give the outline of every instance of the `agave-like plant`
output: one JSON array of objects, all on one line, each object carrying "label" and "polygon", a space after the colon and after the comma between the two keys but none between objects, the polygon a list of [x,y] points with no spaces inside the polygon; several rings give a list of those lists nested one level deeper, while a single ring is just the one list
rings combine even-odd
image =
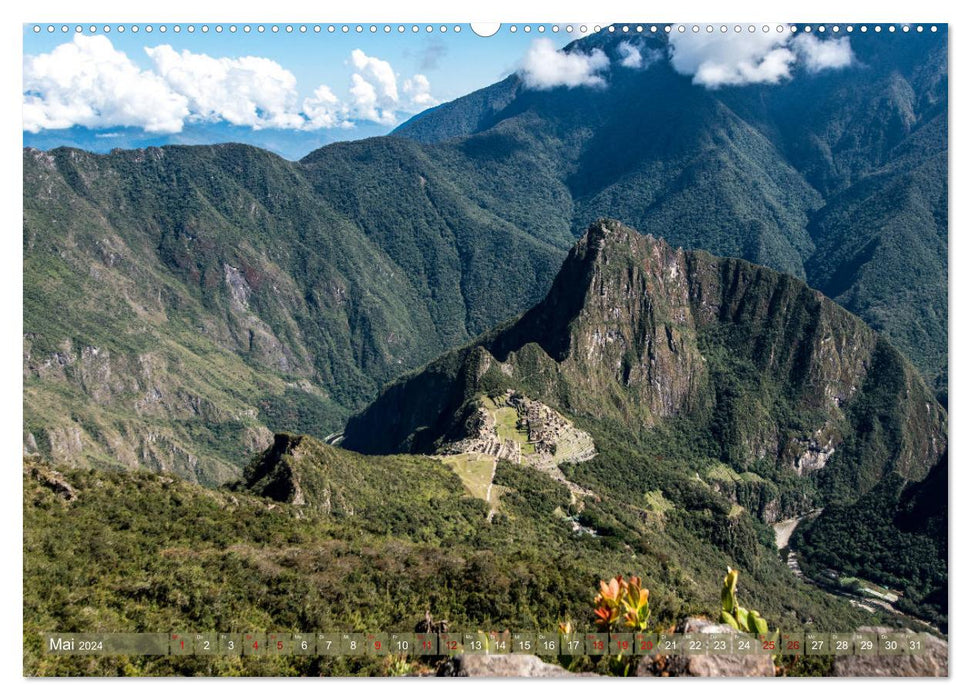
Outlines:
[{"label": "agave-like plant", "polygon": [[737,630],[753,634],[768,634],[768,623],[754,610],[749,610],[738,605],[736,594],[739,573],[737,569],[729,567],[728,572],[723,582],[722,595],[722,610],[720,614],[720,620]]},{"label": "agave-like plant", "polygon": [[650,615],[649,598],[649,591],[641,586],[641,581],[639,577],[631,576],[628,582],[626,594],[621,601],[625,611],[623,621],[626,627],[636,632],[641,632],[647,629],[648,621]]}]

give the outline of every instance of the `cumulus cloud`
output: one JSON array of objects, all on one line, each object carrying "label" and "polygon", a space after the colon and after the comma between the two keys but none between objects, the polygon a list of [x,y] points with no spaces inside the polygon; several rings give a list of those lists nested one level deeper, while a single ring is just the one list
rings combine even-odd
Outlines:
[{"label": "cumulus cloud", "polygon": [[389,62],[366,55],[361,49],[353,49],[351,57],[352,64],[362,77],[376,85],[377,91],[381,97],[397,102],[398,96],[397,84],[394,71]]},{"label": "cumulus cloud", "polygon": [[670,38],[671,52],[671,64],[677,72],[693,76],[693,82],[712,88],[753,83],[775,83],[790,77],[790,69],[796,57],[786,46],[790,36],[786,34],[757,32],[753,34],[743,33],[719,34],[697,33],[672,33]]},{"label": "cumulus cloud", "polygon": [[76,35],[72,42],[60,45],[47,54],[25,56],[23,74],[23,129],[35,133],[43,129],[62,129],[77,125],[95,129],[118,126],[143,128],[147,132],[173,133],[181,131],[185,119],[189,114],[188,98],[172,89],[158,74],[142,70],[121,51],[117,51],[106,37]]},{"label": "cumulus cloud", "polygon": [[852,63],[853,55],[848,36],[837,40],[821,41],[813,36],[801,35],[794,39],[789,33],[770,32],[715,34],[693,33],[672,33],[670,39],[671,53],[670,58],[672,66],[680,73],[693,76],[693,82],[711,88],[759,83],[774,84],[791,78],[793,68],[798,64],[803,65],[811,72],[848,66]]},{"label": "cumulus cloud", "polygon": [[426,76],[422,74],[416,74],[411,78],[405,80],[402,86],[402,92],[408,99],[406,106],[415,111],[429,108],[438,104],[438,100],[432,96],[430,82]]},{"label": "cumulus cloud", "polygon": [[327,85],[320,85],[315,91],[312,96],[305,99],[303,103],[303,112],[307,120],[303,127],[311,130],[327,128],[350,128],[354,125],[348,118],[348,109]]},{"label": "cumulus cloud", "polygon": [[427,75],[417,74],[403,81],[399,94],[398,78],[390,63],[354,49],[347,64],[352,69],[347,100],[342,100],[328,85],[320,85],[301,102],[295,75],[278,63],[258,56],[216,57],[161,45],[144,49],[152,67],[144,71],[124,53],[115,49],[107,37],[77,35],[72,42],[60,45],[47,54],[24,57],[23,129],[32,132],[81,126],[97,130],[113,127],[139,127],[149,132],[174,133],[181,131],[186,122],[221,122],[258,129],[271,128],[308,130],[353,127],[356,121],[371,121],[391,127],[404,115],[436,105]]},{"label": "cumulus cloud", "polygon": [[624,41],[619,44],[618,49],[620,57],[620,66],[634,69],[642,67],[644,61],[639,49],[630,42]]},{"label": "cumulus cloud", "polygon": [[808,71],[815,73],[825,70],[843,68],[852,64],[854,58],[849,37],[844,37],[834,40],[821,40],[811,34],[802,34],[794,40],[793,45],[797,53]]},{"label": "cumulus cloud", "polygon": [[600,74],[609,66],[609,60],[602,50],[596,49],[587,54],[579,51],[568,53],[556,49],[551,39],[538,39],[533,41],[521,63],[519,72],[527,88],[543,90],[558,87],[594,87],[604,85],[605,81]]},{"label": "cumulus cloud", "polygon": [[397,120],[396,112],[399,107],[399,95],[396,76],[390,63],[378,58],[369,56],[359,49],[354,49],[351,55],[351,63],[357,71],[351,77],[351,113],[354,118],[370,121],[385,125],[393,125]]},{"label": "cumulus cloud", "polygon": [[166,82],[173,91],[186,97],[194,120],[211,121],[223,120],[234,125],[262,128],[300,128],[304,121],[298,110],[297,103],[296,76],[274,61],[262,57],[218,58],[185,50],[178,52],[168,45],[144,49],[154,64],[154,72]]}]

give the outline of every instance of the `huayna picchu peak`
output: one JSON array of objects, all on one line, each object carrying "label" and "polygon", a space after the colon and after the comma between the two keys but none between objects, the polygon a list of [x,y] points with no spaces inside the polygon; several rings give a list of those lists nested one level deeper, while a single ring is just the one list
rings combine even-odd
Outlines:
[{"label": "huayna picchu peak", "polygon": [[795,278],[744,261],[674,248],[660,239],[641,235],[616,221],[600,220],[575,244],[545,299],[520,317],[390,386],[369,408],[349,422],[342,445],[367,452],[426,451],[458,430],[471,399],[511,387],[585,421],[605,421],[642,439],[669,421],[690,422],[696,434],[695,450],[743,470],[762,463],[814,478],[827,491],[862,494],[886,473],[893,470],[913,481],[922,478],[946,448],[945,412],[913,368],[894,348],[857,318]]},{"label": "huayna picchu peak", "polygon": [[[877,491],[893,503],[909,486],[922,483],[947,449],[947,415],[917,371],[890,343],[855,316],[798,279],[746,261],[672,247],[662,239],[643,235],[618,222],[604,219],[593,224],[572,248],[546,297],[528,312],[389,385],[369,407],[348,422],[341,446],[366,453],[454,454],[471,443],[499,434],[483,416],[509,404],[513,395],[543,407],[589,438],[592,448],[557,461],[553,474],[576,495],[640,494],[663,513],[671,502],[691,509],[711,497],[697,494],[712,491],[767,524],[824,510],[819,522],[833,527],[827,506],[844,509],[871,502]],[[921,563],[920,594],[938,598],[940,551],[932,547],[930,568]],[[509,422],[523,431],[518,439],[529,446],[527,415],[521,410]],[[511,432],[509,442],[491,441],[518,450]],[[907,528],[925,529],[918,516]],[[485,450],[467,449],[469,460]]]}]

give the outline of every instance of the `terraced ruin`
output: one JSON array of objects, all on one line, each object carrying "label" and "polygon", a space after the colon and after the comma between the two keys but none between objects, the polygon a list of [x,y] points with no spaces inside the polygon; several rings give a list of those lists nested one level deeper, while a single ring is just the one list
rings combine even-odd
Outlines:
[{"label": "terraced ruin", "polygon": [[463,481],[469,493],[490,503],[490,517],[497,504],[497,494],[491,484],[498,459],[505,459],[513,463],[536,468],[568,488],[574,501],[580,496],[592,496],[592,492],[567,479],[559,467],[563,463],[587,461],[597,454],[591,435],[578,429],[566,418],[548,406],[513,390],[509,390],[497,396],[482,396],[474,418],[470,422],[470,435],[444,447],[438,456],[453,468]]}]

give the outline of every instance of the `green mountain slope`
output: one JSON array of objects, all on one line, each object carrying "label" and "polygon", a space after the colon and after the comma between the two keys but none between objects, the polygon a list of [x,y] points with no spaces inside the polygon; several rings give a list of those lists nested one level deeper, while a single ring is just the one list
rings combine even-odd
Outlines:
[{"label": "green mountain slope", "polygon": [[[828,508],[816,519],[796,531],[793,545],[810,565],[812,574],[832,568],[851,576],[867,577],[880,571],[880,582],[902,592],[897,606],[908,613],[933,622],[946,632],[948,628],[948,495],[947,461],[946,453],[925,478],[918,482],[908,482],[898,477],[890,477],[854,504]],[[852,538],[844,535],[852,531]]]},{"label": "green mountain slope", "polygon": [[620,42],[633,43],[645,59],[646,67],[636,71],[613,64],[604,74],[606,87],[530,91],[517,76],[425,113],[398,128],[395,133],[428,143],[461,144],[464,139],[517,129],[548,136],[534,158],[565,158],[566,183],[573,205],[568,228],[577,232],[597,217],[609,216],[678,245],[751,260],[806,279],[881,331],[918,366],[940,397],[946,397],[946,263],[947,34],[852,35],[853,65],[843,70],[814,73],[799,68],[789,83],[708,90],[675,73],[665,58],[672,50],[666,35],[632,36],[604,32],[571,43],[566,52],[589,52],[597,48],[616,58]]},{"label": "green mountain slope", "polygon": [[472,435],[482,435],[480,409],[483,399],[514,391],[554,407],[591,434],[599,456],[564,469],[567,477],[583,487],[629,500],[653,491],[682,504],[692,490],[712,488],[768,523],[829,505],[853,503],[889,483],[899,485],[923,480],[947,448],[946,415],[917,372],[897,350],[857,318],[797,280],[747,262],[680,250],[609,220],[594,224],[571,252],[545,300],[519,318],[391,385],[370,407],[347,423],[343,445],[366,453],[441,452]]},{"label": "green mountain slope", "polygon": [[268,445],[272,433],[283,429],[328,437],[386,383],[532,306],[547,292],[564,255],[590,220],[609,215],[677,245],[750,260],[804,279],[878,329],[920,369],[940,400],[947,401],[946,34],[851,37],[858,61],[847,70],[798,75],[787,85],[707,90],[671,70],[666,36],[621,37],[604,32],[571,44],[570,51],[600,48],[616,59],[620,40],[634,40],[648,64],[638,71],[611,64],[604,88],[530,90],[515,76],[408,121],[393,136],[325,146],[295,164],[243,145],[155,148],[99,156],[69,149],[24,152],[24,450],[66,463],[169,471],[210,484],[235,476],[245,454]]},{"label": "green mountain slope", "polygon": [[[59,471],[33,458],[24,464],[24,662],[27,675],[387,675],[396,671],[387,657],[56,657],[40,653],[41,633],[101,630],[117,631],[336,632],[411,631],[427,614],[448,621],[452,630],[507,629],[555,632],[559,623],[571,620],[579,631],[594,630],[591,601],[599,580],[625,572],[641,575],[651,592],[651,629],[664,629],[688,613],[717,614],[724,565],[737,562],[743,569],[743,596],[776,626],[834,631],[877,619],[792,578],[772,549],[768,529],[745,517],[729,516],[730,504],[713,490],[698,488],[708,510],[702,513],[672,506],[645,519],[643,511],[610,496],[589,500],[584,519],[598,536],[577,532],[565,514],[571,507],[569,490],[536,470],[500,460],[494,476],[498,511],[490,520],[485,502],[469,495],[444,461],[416,456],[369,457],[329,447],[309,437],[277,435],[273,446],[253,462],[233,489],[210,489],[176,478],[149,473],[77,469]],[[413,658],[405,671],[420,670]]]},{"label": "green mountain slope", "polygon": [[74,463],[164,469],[211,484],[231,477],[244,454],[265,446],[272,430],[291,429],[326,436],[388,380],[494,324],[527,299],[542,295],[559,257],[558,249],[477,207],[408,141],[389,139],[333,149],[329,163],[300,165],[245,146],[151,149],[100,156],[72,150],[24,151],[24,300],[25,450]]}]

